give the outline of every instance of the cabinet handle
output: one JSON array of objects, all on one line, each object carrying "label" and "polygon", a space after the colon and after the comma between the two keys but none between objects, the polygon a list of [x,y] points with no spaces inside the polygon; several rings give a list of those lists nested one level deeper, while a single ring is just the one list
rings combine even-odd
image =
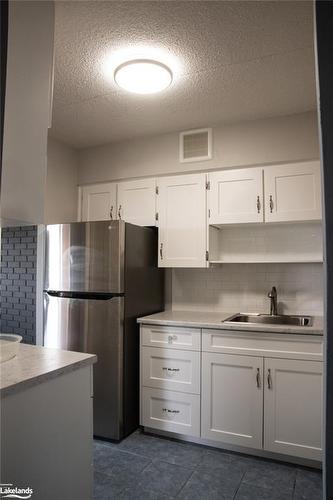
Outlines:
[{"label": "cabinet handle", "polygon": [[257,213],[260,214],[261,206],[260,202],[260,198],[258,194],[257,199],[257,204],[256,202],[257,209]]},{"label": "cabinet handle", "polygon": [[273,211],[273,200],[272,195],[270,195],[269,200],[270,213],[274,212]]},{"label": "cabinet handle", "polygon": [[165,412],[174,414],[178,414],[181,412],[178,410],[174,410],[166,408],[163,408],[162,411]]},{"label": "cabinet handle", "polygon": [[110,219],[113,220],[113,205],[111,205],[110,212],[109,211]]},{"label": "cabinet handle", "polygon": [[256,382],[257,388],[260,388],[261,383],[260,382],[260,370],[261,369],[257,368],[256,378]]},{"label": "cabinet handle", "polygon": [[267,380],[268,389],[272,389],[272,382],[271,371],[272,370],[268,369]]},{"label": "cabinet handle", "polygon": [[168,338],[168,343],[171,344],[172,344],[173,339],[174,340],[177,340],[177,336],[175,335],[169,335]]},{"label": "cabinet handle", "polygon": [[178,368],[174,368],[162,367],[162,371],[163,370],[171,372],[178,372],[181,370]]},{"label": "cabinet handle", "polygon": [[119,204],[118,215],[119,220],[121,220],[121,210],[122,206],[120,205]]},{"label": "cabinet handle", "polygon": [[163,259],[163,243],[160,243],[160,257],[162,261]]}]

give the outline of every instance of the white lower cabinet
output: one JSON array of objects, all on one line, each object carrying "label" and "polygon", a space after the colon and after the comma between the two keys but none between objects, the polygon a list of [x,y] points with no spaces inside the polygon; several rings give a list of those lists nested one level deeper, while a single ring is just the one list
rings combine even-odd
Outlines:
[{"label": "white lower cabinet", "polygon": [[183,392],[198,394],[200,393],[200,352],[185,351],[168,349],[151,348],[145,347],[142,353],[142,377],[143,385],[148,387],[172,390]]},{"label": "white lower cabinet", "polygon": [[271,452],[315,460],[321,460],[322,450],[322,361],[315,361],[257,357],[227,354],[202,353],[202,369],[201,436],[207,438],[233,445],[264,449]]},{"label": "white lower cabinet", "polygon": [[209,353],[202,353],[202,414],[201,433],[202,437],[242,446],[254,448],[262,448],[263,388],[262,384],[263,368],[263,359],[259,357]]},{"label": "white lower cabinet", "polygon": [[278,453],[320,460],[322,453],[322,362],[264,358],[266,384],[264,394],[264,446],[266,450]]},{"label": "white lower cabinet", "polygon": [[298,335],[257,332],[241,332],[216,329],[207,329],[154,325],[141,325],[141,425],[148,428],[200,438],[196,441],[224,447],[223,442],[228,448],[261,450],[271,457],[275,455],[320,461],[322,457],[322,338],[312,335]]},{"label": "white lower cabinet", "polygon": [[200,436],[200,396],[196,395],[158,389],[142,387],[142,425],[147,427],[176,433],[185,435]]}]

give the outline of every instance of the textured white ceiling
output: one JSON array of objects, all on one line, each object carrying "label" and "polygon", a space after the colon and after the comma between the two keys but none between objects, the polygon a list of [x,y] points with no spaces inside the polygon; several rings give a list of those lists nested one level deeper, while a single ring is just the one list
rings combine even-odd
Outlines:
[{"label": "textured white ceiling", "polygon": [[[315,83],[314,70],[312,2],[308,1],[175,1],[90,1],[56,2],[55,69],[55,79],[52,135],[79,148],[141,136],[235,121],[302,112],[315,108]],[[125,60],[136,56],[157,58],[169,65],[174,72],[174,82],[165,92],[150,96],[140,96],[123,92],[103,73],[102,64],[105,60],[111,70]]]}]

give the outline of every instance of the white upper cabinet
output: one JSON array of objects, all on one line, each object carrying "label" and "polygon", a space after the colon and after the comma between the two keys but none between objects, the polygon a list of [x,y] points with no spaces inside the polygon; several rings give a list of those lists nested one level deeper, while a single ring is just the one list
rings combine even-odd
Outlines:
[{"label": "white upper cabinet", "polygon": [[265,424],[264,433],[265,449],[273,452],[317,460],[322,460],[322,370],[323,366],[322,362],[310,361],[264,358],[265,368],[264,413]]},{"label": "white upper cabinet", "polygon": [[156,222],[156,182],[154,178],[147,178],[149,179],[144,179],[122,182],[118,183],[118,217],[128,222],[142,226],[155,226]]},{"label": "white upper cabinet", "polygon": [[206,267],[207,232],[206,219],[206,174],[190,174],[161,178],[158,182],[158,191],[157,202],[159,221],[159,267]]},{"label": "white upper cabinet", "polygon": [[313,161],[294,164],[266,167],[264,171],[265,207],[265,218],[266,222],[299,221],[321,219],[321,188],[320,165],[319,161]]},{"label": "white upper cabinet", "polygon": [[81,212],[81,221],[95,221],[115,219],[117,218],[117,187],[116,183],[104,183],[102,184],[90,185],[81,187],[81,207],[79,207],[79,215]]},{"label": "white upper cabinet", "polygon": [[215,172],[209,174],[210,187],[209,196],[209,207],[210,211],[209,224],[224,224],[245,223],[264,222],[263,181],[263,172],[262,168],[243,168],[245,169],[227,170]]}]

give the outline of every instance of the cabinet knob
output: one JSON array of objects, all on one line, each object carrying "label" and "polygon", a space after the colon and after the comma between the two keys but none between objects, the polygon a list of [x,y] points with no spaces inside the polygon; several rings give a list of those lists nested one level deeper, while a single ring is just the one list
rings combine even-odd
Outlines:
[{"label": "cabinet knob", "polygon": [[171,344],[172,344],[173,340],[177,340],[177,336],[175,335],[169,335],[168,338],[168,343]]}]

